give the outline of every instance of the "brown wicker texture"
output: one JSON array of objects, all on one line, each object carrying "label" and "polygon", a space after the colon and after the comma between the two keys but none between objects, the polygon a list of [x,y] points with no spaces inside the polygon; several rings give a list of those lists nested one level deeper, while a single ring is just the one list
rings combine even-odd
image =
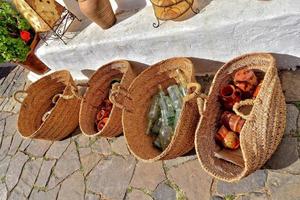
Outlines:
[{"label": "brown wicker texture", "polygon": [[96,131],[95,120],[98,109],[99,106],[102,102],[109,94],[111,87],[111,81],[115,78],[121,78],[121,84],[126,88],[128,88],[132,81],[137,76],[138,72],[132,68],[129,62],[124,60],[120,60],[109,63],[103,66],[96,71],[91,78],[88,83],[88,88],[83,98],[81,105],[79,121],[80,127],[82,131],[85,135],[90,137],[95,136],[109,137],[113,137],[121,134],[123,129],[122,128],[121,117],[122,119],[122,110],[114,105],[113,107],[108,121],[104,127],[100,132]]},{"label": "brown wicker texture", "polygon": [[144,70],[133,82],[127,92],[122,85],[118,88],[120,89],[112,92],[111,97],[115,94],[123,95],[123,101],[122,105],[123,111],[122,120],[124,132],[128,147],[135,157],[145,162],[151,162],[175,158],[188,152],[194,147],[194,135],[199,117],[199,113],[197,107],[197,93],[195,92],[189,95],[187,99],[184,102],[183,109],[172,139],[171,142],[166,149],[162,152],[155,148],[152,143],[156,139],[145,134],[148,122],[147,114],[151,104],[153,96],[158,93],[158,89],[159,83],[164,90],[169,86],[176,83],[176,71],[177,69],[181,70],[189,83],[195,82],[193,62],[186,58],[172,58],[158,63]]},{"label": "brown wicker texture", "polygon": [[[78,126],[79,111],[80,99],[77,95],[77,89],[72,78],[70,73],[65,70],[58,71],[44,77],[34,83],[25,91],[19,91],[15,93],[15,99],[22,104],[20,110],[18,121],[18,129],[21,135],[26,138],[31,138],[47,140],[59,140],[64,138],[73,132]],[[20,100],[17,97],[19,93],[26,93],[27,95],[22,103]],[[52,112],[43,123],[42,120],[43,115],[51,109],[52,107]],[[54,97],[59,97],[57,101],[54,107],[52,101]]]},{"label": "brown wicker texture", "polygon": [[[202,167],[210,174],[215,177],[224,181],[230,182],[237,181],[262,167],[275,151],[282,138],[284,131],[286,119],[286,108],[285,99],[281,87],[274,58],[270,54],[262,53],[254,53],[241,56],[225,64],[217,73],[214,79],[208,96],[206,100],[198,98],[198,102],[199,110],[203,117],[201,118],[197,128],[195,143],[197,155]],[[257,72],[263,72],[264,78],[260,92],[255,100],[246,100],[234,105],[234,110],[237,111],[240,106],[247,105],[253,105],[251,112],[247,117],[238,112],[235,113],[246,119],[245,123],[240,134],[240,144],[244,162],[244,167],[240,167],[214,157],[214,152],[218,151],[219,148],[215,141],[214,137],[217,131],[217,125],[219,122],[221,111],[218,101],[218,96],[220,89],[230,81],[232,74],[242,68],[252,69]]]}]

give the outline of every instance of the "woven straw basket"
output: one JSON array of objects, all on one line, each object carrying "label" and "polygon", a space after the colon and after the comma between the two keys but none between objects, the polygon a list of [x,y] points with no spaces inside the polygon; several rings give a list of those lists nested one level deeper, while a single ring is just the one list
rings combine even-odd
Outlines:
[{"label": "woven straw basket", "polygon": [[[189,83],[195,82],[193,63],[191,61],[185,58],[172,58],[154,65],[143,71],[133,82],[128,90],[124,90],[122,85],[112,92],[110,97],[115,105],[119,105],[123,109],[122,120],[124,132],[128,147],[135,157],[145,162],[153,162],[159,160],[163,160],[175,158],[188,152],[194,147],[194,135],[199,117],[199,113],[197,109],[197,94],[200,93],[200,87],[196,90],[185,99],[181,114],[171,142],[166,149],[162,152],[153,147],[153,137],[146,135],[146,130],[148,122],[147,116],[152,99],[153,96],[158,93],[158,85],[161,84],[163,89],[165,89],[169,86],[176,83],[175,77],[177,69],[181,70]],[[123,103],[116,103],[114,96],[122,95]],[[195,87],[192,83],[190,87]]]},{"label": "woven straw basket", "polygon": [[113,137],[121,134],[123,129],[122,128],[121,117],[122,119],[122,110],[114,105],[113,107],[108,120],[106,124],[100,132],[96,131],[95,126],[95,120],[99,106],[102,102],[109,94],[111,87],[111,81],[116,78],[121,78],[121,84],[127,89],[131,83],[136,76],[138,72],[132,67],[128,61],[123,60],[119,60],[107,64],[103,66],[96,71],[91,78],[88,83],[88,88],[85,94],[81,103],[79,121],[80,127],[84,135],[91,137],[98,135],[104,137]]},{"label": "woven straw basket", "polygon": [[[262,53],[255,53],[241,56],[225,64],[216,74],[211,87],[207,99],[198,98],[198,104],[200,113],[202,117],[197,127],[195,143],[197,155],[202,167],[210,174],[215,177],[224,181],[230,182],[237,181],[262,167],[275,151],[282,138],[284,131],[286,119],[286,108],[285,99],[282,91],[280,82],[275,64],[275,60],[270,54]],[[220,159],[214,157],[214,152],[218,151],[219,148],[215,141],[214,137],[217,131],[217,124],[220,118],[220,105],[218,101],[219,90],[231,80],[231,74],[242,68],[252,69],[258,72],[264,72],[264,78],[260,92],[255,100],[247,100],[236,103],[233,110],[239,115],[246,120],[244,125],[240,134],[240,144],[244,162],[244,167],[240,167]],[[246,105],[253,106],[250,114],[246,116],[239,112],[239,108]]]},{"label": "woven straw basket", "polygon": [[[63,70],[62,71],[58,71],[46,76],[34,83],[25,91],[17,91],[14,96],[16,101],[22,104],[21,107],[18,120],[18,129],[21,135],[26,138],[31,138],[49,140],[59,140],[64,138],[74,131],[78,125],[79,110],[80,100],[77,95],[77,89],[72,78],[70,72]],[[53,106],[53,110],[46,120],[42,123],[42,118],[45,113],[49,111]],[[17,96],[21,93],[27,94],[24,101],[20,101]],[[52,102],[55,97],[56,103],[54,107]]]}]

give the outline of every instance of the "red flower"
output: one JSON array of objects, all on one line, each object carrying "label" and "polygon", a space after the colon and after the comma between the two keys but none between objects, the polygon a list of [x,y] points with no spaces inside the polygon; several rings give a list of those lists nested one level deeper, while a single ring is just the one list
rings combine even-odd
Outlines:
[{"label": "red flower", "polygon": [[26,43],[30,41],[31,37],[31,36],[30,32],[26,31],[21,31],[20,34],[21,39],[25,42],[26,42]]}]

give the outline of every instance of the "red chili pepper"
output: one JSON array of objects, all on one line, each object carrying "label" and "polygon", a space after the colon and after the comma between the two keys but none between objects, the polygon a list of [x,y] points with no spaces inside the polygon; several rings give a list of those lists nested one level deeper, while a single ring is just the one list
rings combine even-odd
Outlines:
[{"label": "red chili pepper", "polygon": [[30,41],[31,37],[31,36],[30,32],[26,31],[21,31],[20,34],[21,39],[25,42],[26,42],[26,43]]}]

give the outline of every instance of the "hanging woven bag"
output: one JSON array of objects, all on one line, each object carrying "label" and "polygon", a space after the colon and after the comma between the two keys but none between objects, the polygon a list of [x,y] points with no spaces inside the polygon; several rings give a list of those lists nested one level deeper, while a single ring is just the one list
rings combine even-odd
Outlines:
[{"label": "hanging woven bag", "polygon": [[123,132],[121,120],[122,110],[114,105],[112,109],[107,122],[101,131],[98,131],[95,125],[95,121],[98,110],[99,107],[105,98],[109,96],[109,92],[111,88],[111,84],[112,80],[116,79],[120,79],[122,81],[120,83],[127,89],[137,75],[139,71],[133,68],[129,62],[124,60],[119,60],[107,64],[99,68],[93,75],[89,81],[87,85],[87,90],[85,94],[81,103],[80,110],[79,124],[82,131],[84,135],[91,137],[95,136],[110,137],[114,137],[119,135]]},{"label": "hanging woven bag", "polygon": [[[286,106],[285,101],[277,71],[275,60],[271,54],[263,53],[253,53],[244,55],[234,59],[226,64],[217,72],[215,76],[207,98],[198,98],[198,104],[200,113],[202,117],[197,128],[195,142],[195,146],[198,158],[203,168],[211,175],[221,180],[229,182],[237,181],[262,167],[275,151],[282,138],[284,132],[286,119]],[[229,83],[233,74],[237,71],[244,68],[253,70],[255,72],[263,74],[263,79],[260,91],[255,99],[248,99],[235,104],[233,108],[234,112],[246,121],[240,133],[240,143],[243,165],[239,166],[215,157],[215,153],[221,148],[215,143],[215,136],[219,122],[221,113],[221,106],[218,100],[219,90]],[[246,115],[239,110],[244,106],[248,106],[252,107],[250,114]]]},{"label": "hanging woven bag", "polygon": [[[15,100],[21,104],[18,120],[18,129],[21,135],[25,138],[30,138],[48,140],[54,141],[63,139],[72,133],[78,126],[80,98],[78,97],[77,88],[70,73],[66,70],[62,70],[50,74],[42,78],[29,86],[29,88],[25,91],[17,91],[14,95]],[[19,94],[26,94],[25,100],[20,100]]]},{"label": "hanging woven bag", "polygon": [[[200,92],[200,85],[195,83],[194,68],[192,62],[186,58],[172,58],[158,63],[144,70],[133,82],[127,90],[121,83],[110,95],[112,102],[123,110],[122,121],[124,132],[128,147],[135,157],[145,162],[152,162],[160,160],[172,159],[177,157],[183,155],[193,149],[194,145],[194,135],[199,117],[199,113],[197,107],[197,96]],[[171,141],[167,148],[162,152],[153,146],[154,138],[146,134],[146,132],[148,121],[147,115],[152,101],[152,97],[158,93],[158,87],[160,84],[164,90],[171,85],[176,84],[175,75],[176,77],[176,70],[180,70],[183,74],[189,84],[187,88],[196,88],[193,93],[185,97],[183,107],[176,127]]]}]

